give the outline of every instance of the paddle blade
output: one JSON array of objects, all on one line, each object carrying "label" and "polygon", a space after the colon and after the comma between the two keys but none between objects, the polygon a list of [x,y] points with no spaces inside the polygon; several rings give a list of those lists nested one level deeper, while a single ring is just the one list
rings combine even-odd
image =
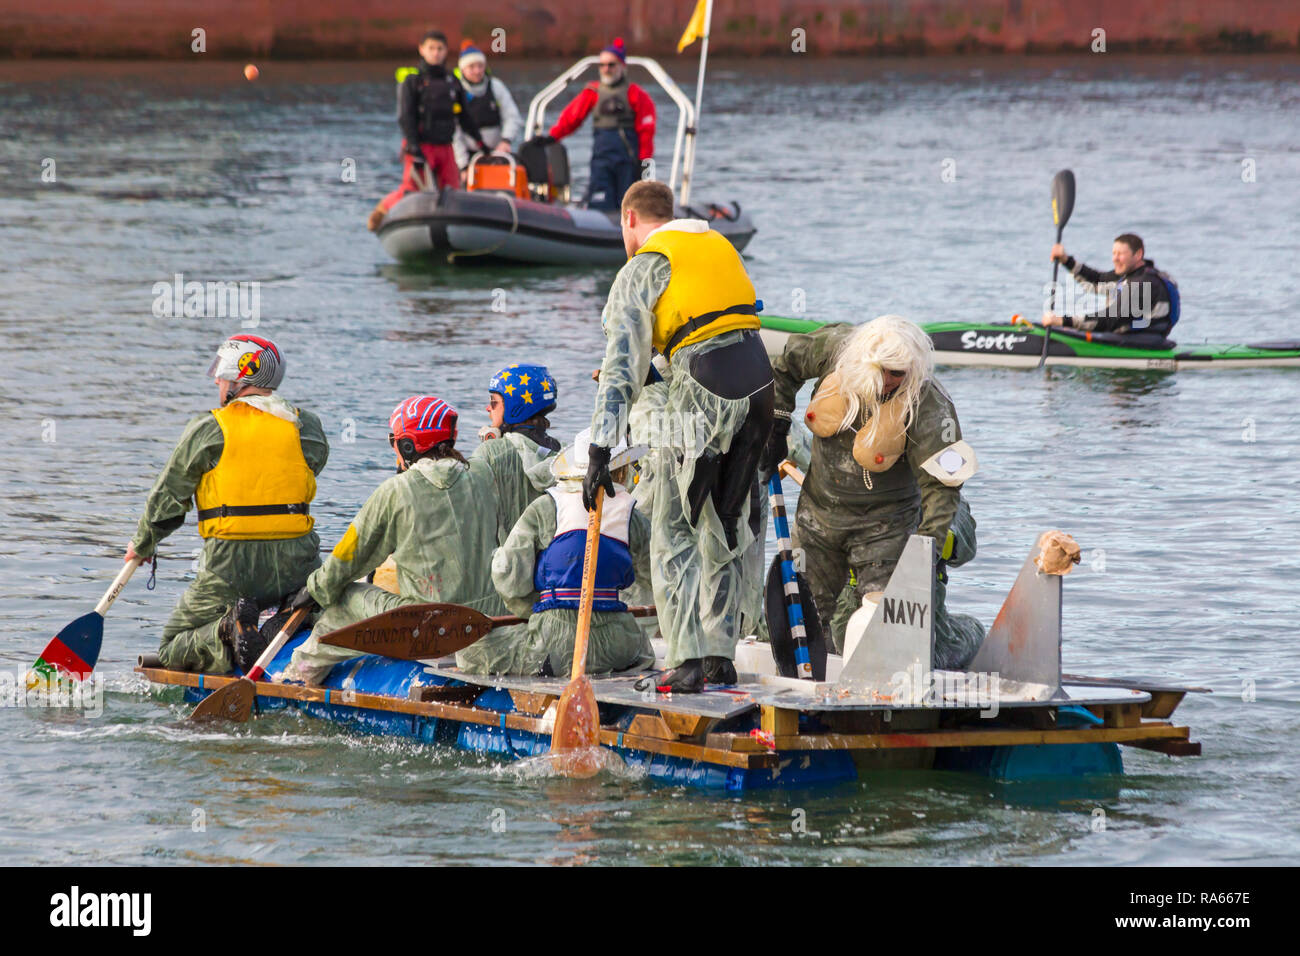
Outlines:
[{"label": "paddle blade", "polygon": [[[552,738],[552,754],[575,754],[566,760],[573,765],[566,771],[575,776],[592,775],[600,769],[599,746],[599,710],[590,679],[583,675],[569,682],[558,702]],[[590,759],[584,759],[581,755],[584,751],[591,754]]]},{"label": "paddle blade", "polygon": [[102,645],[104,619],[102,615],[92,611],[69,624],[52,639],[31,667],[27,679],[29,689],[42,682],[49,684],[57,681],[60,675],[67,675],[79,680],[83,679],[93,671]]},{"label": "paddle blade", "polygon": [[320,642],[368,654],[375,654],[398,660],[416,660],[437,659],[466,648],[485,635],[493,626],[492,619],[473,608],[452,604],[421,604],[399,607],[322,636]]},{"label": "paddle blade", "polygon": [[1059,232],[1066,224],[1071,216],[1075,200],[1075,180],[1073,172],[1067,169],[1057,173],[1052,182],[1052,203],[1054,223]]},{"label": "paddle blade", "polygon": [[225,720],[240,723],[247,722],[252,712],[256,694],[255,684],[246,678],[240,678],[211,693],[199,703],[188,719],[192,721]]},{"label": "paddle blade", "polygon": [[[787,610],[780,554],[775,555],[768,572],[765,595],[765,609],[772,652],[779,674],[784,677],[799,678],[796,654],[796,642],[792,633]],[[803,574],[796,572],[808,651],[814,681],[824,681],[826,672],[827,648],[819,618],[815,610],[810,591]]]}]

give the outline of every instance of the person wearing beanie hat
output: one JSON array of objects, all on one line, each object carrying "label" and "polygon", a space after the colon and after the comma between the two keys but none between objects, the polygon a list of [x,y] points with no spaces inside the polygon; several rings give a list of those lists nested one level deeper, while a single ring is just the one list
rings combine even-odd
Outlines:
[{"label": "person wearing beanie hat", "polygon": [[656,116],[653,100],[639,85],[629,82],[626,75],[626,50],[621,37],[616,39],[601,51],[599,60],[600,80],[588,84],[566,107],[547,135],[554,140],[560,140],[577,130],[589,114],[593,114],[593,146],[586,202],[589,208],[613,211],[618,209],[628,188],[641,177],[643,162],[653,157]]},{"label": "person wearing beanie hat", "polygon": [[[513,487],[512,497],[520,495],[527,482],[517,455],[500,456],[491,463],[476,459],[466,461],[456,448],[457,414],[446,402],[432,395],[408,397],[395,408],[389,420],[390,442],[396,454],[398,473],[378,486],[356,515],[323,565],[308,578],[306,586],[285,604],[284,609],[323,606],[309,639],[296,649],[283,677],[318,684],[337,662],[361,655],[318,641],[322,635],[402,605],[421,603],[451,603],[469,606],[490,616],[507,613],[492,584],[490,553],[508,534],[516,515],[504,516],[499,503],[501,490]],[[396,563],[397,593],[357,581],[376,569],[391,555]]]},{"label": "person wearing beanie hat", "polygon": [[[512,675],[567,675],[571,669],[586,544],[587,513],[582,501],[582,479],[587,470],[588,430],[549,461],[557,484],[530,504],[491,559],[494,584],[510,611],[528,619],[526,633],[497,637],[495,631],[457,655],[458,667],[469,673]],[[616,492],[604,502],[596,569],[596,593],[588,647],[588,672],[607,673],[652,667],[655,658],[650,641],[627,610],[626,591],[637,580],[650,581],[650,525],[627,490],[632,465],[645,446],[629,449],[625,443],[612,449],[611,463]]]},{"label": "person wearing beanie hat", "polygon": [[[523,132],[523,118],[506,85],[489,71],[484,52],[467,39],[462,42],[458,65],[454,73],[465,91],[468,112],[478,125],[483,143],[497,154],[509,154]],[[458,129],[452,143],[458,167],[464,171],[474,150],[474,143],[462,130]]]}]

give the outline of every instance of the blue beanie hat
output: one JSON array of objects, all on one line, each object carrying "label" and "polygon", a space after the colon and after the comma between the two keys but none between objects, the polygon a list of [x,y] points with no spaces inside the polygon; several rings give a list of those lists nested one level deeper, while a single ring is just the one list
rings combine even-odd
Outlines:
[{"label": "blue beanie hat", "polygon": [[554,379],[543,365],[514,364],[499,371],[490,382],[488,392],[502,395],[504,407],[504,422],[509,425],[516,425],[556,408],[558,392]]},{"label": "blue beanie hat", "polygon": [[626,51],[623,39],[620,37],[615,37],[611,44],[605,47],[602,52],[610,53],[618,57],[620,61],[626,63]]}]

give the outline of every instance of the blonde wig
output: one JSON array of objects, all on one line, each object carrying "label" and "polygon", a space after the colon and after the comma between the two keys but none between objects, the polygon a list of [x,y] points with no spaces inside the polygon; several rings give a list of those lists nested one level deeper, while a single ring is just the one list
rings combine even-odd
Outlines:
[{"label": "blonde wig", "polygon": [[912,423],[924,384],[933,376],[933,345],[926,333],[913,323],[897,315],[883,315],[864,324],[844,343],[836,359],[835,370],[839,375],[840,387],[847,408],[840,429],[858,429],[862,423],[863,441],[870,446],[885,437],[876,433],[882,417],[874,414],[881,401],[885,369],[905,371],[906,375],[890,401],[904,403],[905,413],[901,419],[904,432]]}]

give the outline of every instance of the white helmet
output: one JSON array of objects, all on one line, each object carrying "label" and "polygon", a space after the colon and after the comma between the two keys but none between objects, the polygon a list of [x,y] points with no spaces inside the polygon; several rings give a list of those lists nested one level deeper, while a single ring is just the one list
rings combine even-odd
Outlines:
[{"label": "white helmet", "polygon": [[273,390],[279,387],[285,374],[285,362],[279,348],[271,341],[254,335],[238,334],[226,339],[221,345],[207,373],[209,377],[234,383],[227,399],[234,398],[247,387],[258,387]]}]

